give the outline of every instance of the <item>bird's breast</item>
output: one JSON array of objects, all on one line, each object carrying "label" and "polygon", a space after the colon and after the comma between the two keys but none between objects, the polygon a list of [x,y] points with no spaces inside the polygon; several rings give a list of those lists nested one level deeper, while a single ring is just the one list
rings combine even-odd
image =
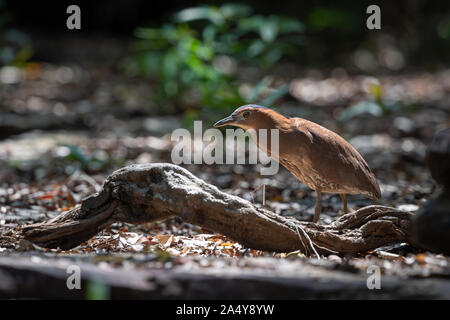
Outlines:
[{"label": "bird's breast", "polygon": [[284,158],[280,158],[280,163],[285,167],[301,182],[310,188],[314,190],[320,190],[327,193],[354,193],[354,190],[344,185],[335,182],[329,179],[325,176],[319,173],[314,167],[314,165],[305,159],[294,160],[296,161]]}]

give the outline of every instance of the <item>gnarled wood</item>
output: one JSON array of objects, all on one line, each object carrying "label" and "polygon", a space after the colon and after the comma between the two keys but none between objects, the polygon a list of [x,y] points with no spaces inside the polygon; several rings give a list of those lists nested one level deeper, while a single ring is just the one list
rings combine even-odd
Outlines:
[{"label": "gnarled wood", "polygon": [[23,227],[23,233],[27,239],[43,247],[60,247],[64,249],[72,248],[89,238],[114,221],[121,221],[131,223],[154,221],[176,216],[189,223],[197,225],[227,236],[249,248],[281,252],[289,252],[299,250],[307,254],[319,253],[324,254],[332,252],[349,253],[364,252],[395,241],[409,241],[408,226],[411,214],[384,206],[369,206],[343,216],[330,225],[326,226],[284,217],[267,210],[258,208],[251,203],[239,197],[227,194],[198,178],[185,169],[172,164],[144,164],[129,166],[116,171],[105,180],[102,191],[84,200],[81,205],[49,221]]}]

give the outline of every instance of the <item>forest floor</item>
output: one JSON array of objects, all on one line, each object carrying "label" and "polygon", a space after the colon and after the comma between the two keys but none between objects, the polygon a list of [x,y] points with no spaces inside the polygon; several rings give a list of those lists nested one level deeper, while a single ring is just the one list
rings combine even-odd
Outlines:
[{"label": "forest floor", "polygon": [[[369,252],[351,255],[333,254],[320,259],[308,257],[300,252],[274,253],[248,249],[226,237],[184,222],[177,218],[157,223],[136,225],[115,223],[88,241],[71,250],[41,248],[21,238],[20,233],[23,225],[47,220],[77,205],[85,197],[99,190],[104,180],[112,171],[128,164],[152,162],[171,162],[170,154],[174,143],[170,138],[171,131],[184,126],[183,117],[164,113],[164,108],[154,108],[149,103],[151,91],[147,82],[134,79],[125,80],[106,66],[87,67],[35,63],[22,70],[7,67],[0,70],[1,91],[0,122],[0,297],[19,295],[54,297],[63,292],[49,288],[47,293],[32,292],[31,286],[17,283],[19,275],[65,285],[65,267],[75,263],[87,271],[83,279],[108,289],[107,297],[209,297],[248,298],[413,297],[450,298],[450,258],[414,248],[407,243],[393,243]],[[280,103],[279,110],[283,114],[301,116],[334,130],[350,141],[366,159],[380,183],[382,198],[376,203],[415,213],[438,188],[425,166],[426,147],[435,131],[450,126],[450,70],[433,73],[419,72],[388,76],[349,75],[305,72],[291,81],[291,101]],[[260,205],[262,201],[262,184],[266,185],[266,207],[278,214],[306,221],[314,214],[315,193],[301,184],[284,168],[275,176],[260,176],[257,165],[205,165],[183,165],[194,174],[228,193],[236,195]],[[398,103],[379,115],[361,114],[346,120],[337,120],[346,105],[367,97],[366,84],[374,81],[383,88],[385,98]],[[321,224],[329,224],[341,214],[342,204],[338,195],[324,195]],[[366,286],[369,266],[381,268],[383,290],[369,291]],[[371,200],[358,196],[349,196],[349,207],[354,210],[370,204]],[[66,291],[67,297],[86,297],[86,291],[75,293]],[[218,289],[217,282],[227,278],[228,284]],[[209,277],[207,282],[195,281]]]}]

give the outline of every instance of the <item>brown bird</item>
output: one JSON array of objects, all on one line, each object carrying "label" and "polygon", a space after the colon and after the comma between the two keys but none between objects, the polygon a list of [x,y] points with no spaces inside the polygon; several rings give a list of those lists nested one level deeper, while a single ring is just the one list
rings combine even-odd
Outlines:
[{"label": "brown bird", "polygon": [[[300,118],[288,118],[268,108],[255,105],[244,105],[235,110],[231,115],[215,123],[213,127],[220,127],[226,125],[236,126],[245,130],[253,129],[257,132],[261,129],[279,129],[279,149],[278,154],[271,154],[271,142],[260,145],[257,136],[253,138],[258,147],[274,158],[285,167],[301,182],[316,191],[317,197],[313,222],[318,222],[321,211],[321,193],[329,193],[340,194],[343,201],[344,213],[347,213],[347,194],[362,194],[373,199],[379,199],[381,195],[380,189],[375,177],[366,162],[353,146],[337,134],[313,122]],[[266,135],[270,138],[270,132]]]}]

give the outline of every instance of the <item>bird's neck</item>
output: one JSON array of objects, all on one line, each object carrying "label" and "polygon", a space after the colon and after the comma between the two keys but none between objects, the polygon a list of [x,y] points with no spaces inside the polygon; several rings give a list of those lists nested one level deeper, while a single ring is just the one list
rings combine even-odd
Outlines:
[{"label": "bird's neck", "polygon": [[[281,150],[279,148],[279,139],[283,136],[288,132],[291,125],[291,119],[285,117],[277,113],[273,112],[274,113],[267,114],[260,118],[255,121],[250,129],[250,135],[252,139],[257,145],[261,149],[269,155],[273,157],[278,161],[278,154]],[[272,154],[272,148],[276,145],[277,146],[275,152],[277,154]],[[278,130],[274,136],[273,130]],[[278,141],[271,141],[275,139]],[[266,132],[260,131],[265,130]]]},{"label": "bird's neck", "polygon": [[253,129],[257,130],[262,129],[269,129],[267,130],[273,129],[284,130],[288,129],[291,125],[291,119],[288,118],[275,112],[269,112],[259,119],[258,118]]}]

